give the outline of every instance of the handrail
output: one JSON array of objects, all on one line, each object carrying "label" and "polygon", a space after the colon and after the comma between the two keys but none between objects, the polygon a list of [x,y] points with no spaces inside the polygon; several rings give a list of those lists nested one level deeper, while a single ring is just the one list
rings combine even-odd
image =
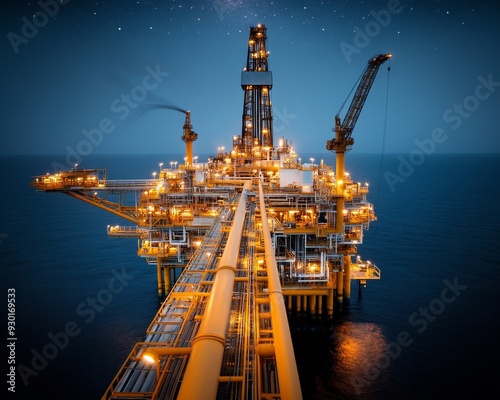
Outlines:
[{"label": "handrail", "polygon": [[223,253],[219,261],[216,275],[199,330],[192,343],[192,350],[177,398],[179,400],[197,400],[216,399],[220,373],[224,352],[226,332],[229,320],[230,308],[240,245],[246,213],[246,191],[251,190],[251,181],[246,181],[235,212],[234,221]]},{"label": "handrail", "polygon": [[265,251],[265,255],[268,283],[268,290],[270,301],[272,323],[274,335],[274,339],[275,351],[281,398],[285,400],[302,399],[302,395],[299,378],[288,321],[284,300],[273,247],[268,222],[262,186],[261,182],[259,182],[259,205],[261,214]]}]

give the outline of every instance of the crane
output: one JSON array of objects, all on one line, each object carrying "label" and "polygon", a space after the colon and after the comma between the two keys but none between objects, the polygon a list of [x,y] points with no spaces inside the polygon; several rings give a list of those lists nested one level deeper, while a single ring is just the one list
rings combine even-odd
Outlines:
[{"label": "crane", "polygon": [[[349,108],[342,123],[339,116],[340,110],[335,117],[335,138],[327,141],[325,149],[336,152],[336,184],[337,194],[343,195],[344,189],[344,180],[345,166],[344,157],[345,153],[351,149],[354,142],[352,137],[352,133],[380,66],[386,61],[391,58],[392,54],[380,54],[370,58],[363,73]],[[338,210],[343,209],[343,204],[337,204]]]},{"label": "crane", "polygon": [[379,68],[384,62],[391,58],[391,54],[380,54],[370,58],[361,78],[353,99],[342,123],[338,112],[335,118],[335,139],[327,141],[326,146],[327,150],[344,153],[350,150],[354,142],[354,140],[351,135],[373,83]]},{"label": "crane", "polygon": [[[345,177],[345,153],[349,151],[354,143],[354,139],[351,136],[364,104],[372,86],[380,66],[390,58],[391,54],[380,54],[369,59],[366,67],[361,76],[360,81],[343,122],[341,122],[339,114],[344,105],[340,109],[335,118],[335,138],[326,142],[326,149],[335,152],[335,191],[336,197],[335,206],[337,218],[335,224],[336,232],[343,235],[345,232],[344,212],[345,200],[345,185],[344,181]],[[342,302],[344,285],[348,286],[351,279],[350,258],[346,256],[344,267],[337,274],[337,300]]]},{"label": "crane", "polygon": [[[335,138],[326,142],[326,149],[335,152],[336,156],[336,177],[335,181],[336,197],[336,209],[337,213],[336,226],[336,231],[343,234],[345,227],[344,216],[345,208],[345,185],[344,181],[345,177],[345,153],[350,150],[354,142],[352,137],[352,133],[380,66],[386,61],[391,58],[391,54],[380,54],[369,59],[349,108],[342,123],[339,114],[343,105],[335,117]],[[345,263],[344,270],[339,270],[337,278],[337,299],[341,302],[343,295],[343,286],[349,284],[351,278],[350,267],[350,257],[345,257]]]}]

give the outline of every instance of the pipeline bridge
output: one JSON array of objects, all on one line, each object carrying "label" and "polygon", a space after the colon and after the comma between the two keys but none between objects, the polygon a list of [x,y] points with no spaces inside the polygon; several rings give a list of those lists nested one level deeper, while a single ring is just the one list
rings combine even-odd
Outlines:
[{"label": "pipeline bridge", "polygon": [[[337,217],[334,205],[339,196],[333,191],[321,197],[314,191],[286,187],[276,188],[273,182],[258,178],[210,179],[185,191],[177,181],[195,182],[196,170],[186,165],[180,172],[163,171],[158,179],[109,181],[104,170],[77,170],[36,177],[32,184],[38,191],[63,193],[133,222],[136,226],[108,226],[109,237],[137,237],[139,241],[137,254],[157,269],[158,295],[166,297],[146,332],[144,341],[137,343],[103,395],[102,400],[113,399],[298,399],[302,398],[287,314],[293,311],[318,317],[333,315],[334,299],[349,298],[351,281],[364,285],[367,280],[380,279],[380,271],[376,266],[357,257],[355,262],[350,261],[363,237],[362,232],[374,217],[366,200],[369,187],[347,180],[348,191],[342,199],[346,212]],[[316,169],[320,177],[331,177],[331,170],[325,166]],[[307,172],[313,167],[296,165]],[[175,281],[175,270],[183,271]]]},{"label": "pipeline bridge", "polygon": [[[261,185],[257,197],[248,181],[234,206],[230,204],[224,208],[205,235],[204,240],[188,263],[148,328],[145,341],[136,344],[126,361],[104,395],[102,399],[213,399],[217,398],[260,399],[301,399],[301,391],[288,324],[286,310],[269,230],[262,229],[262,221],[267,219]],[[231,229],[226,229],[228,221],[232,221]]]}]

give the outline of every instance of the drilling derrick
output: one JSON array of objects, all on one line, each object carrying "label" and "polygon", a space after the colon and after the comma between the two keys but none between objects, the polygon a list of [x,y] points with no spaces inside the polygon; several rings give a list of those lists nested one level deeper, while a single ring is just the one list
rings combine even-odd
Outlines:
[{"label": "drilling derrick", "polygon": [[268,69],[268,53],[266,49],[266,29],[265,25],[259,25],[256,27],[251,27],[248,45],[247,62],[246,67],[241,75],[241,85],[244,92],[244,103],[242,121],[242,134],[240,147],[239,151],[251,155],[254,147],[273,147],[272,122],[272,117],[270,96],[269,92],[272,87],[272,73]]}]

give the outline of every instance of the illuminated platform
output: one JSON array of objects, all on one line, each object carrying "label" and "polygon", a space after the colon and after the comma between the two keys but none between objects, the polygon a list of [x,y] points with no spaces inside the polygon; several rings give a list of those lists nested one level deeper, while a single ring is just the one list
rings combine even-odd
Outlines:
[{"label": "illuminated platform", "polygon": [[[104,169],[74,169],[35,177],[30,184],[39,191],[64,193],[122,218],[130,225],[107,226],[107,234],[113,238],[138,238],[137,255],[156,268],[158,297],[165,299],[146,333],[145,340],[137,343],[102,399],[177,399],[181,400],[226,398],[243,399],[301,399],[301,392],[289,332],[287,312],[332,320],[335,306],[350,298],[352,280],[364,286],[366,282],[380,279],[381,271],[374,263],[362,260],[358,252],[364,240],[364,233],[376,219],[373,206],[368,200],[369,186],[355,181],[345,169],[345,154],[353,145],[352,132],[379,68],[391,55],[383,54],[370,58],[345,118],[335,115],[334,138],[326,141],[326,149],[335,153],[335,169],[321,160],[310,159],[305,164],[287,140],[280,137],[276,144],[273,136],[271,103],[272,75],[267,67],[266,26],[251,27],[248,45],[247,66],[240,76],[244,97],[241,135],[232,136],[232,148],[217,147],[217,154],[200,164],[193,155],[192,145],[198,136],[192,129],[190,111],[177,109],[185,114],[182,139],[186,145],[185,163],[179,165],[175,162],[153,173],[153,179],[109,180]],[[155,362],[148,365],[145,356]]]}]

